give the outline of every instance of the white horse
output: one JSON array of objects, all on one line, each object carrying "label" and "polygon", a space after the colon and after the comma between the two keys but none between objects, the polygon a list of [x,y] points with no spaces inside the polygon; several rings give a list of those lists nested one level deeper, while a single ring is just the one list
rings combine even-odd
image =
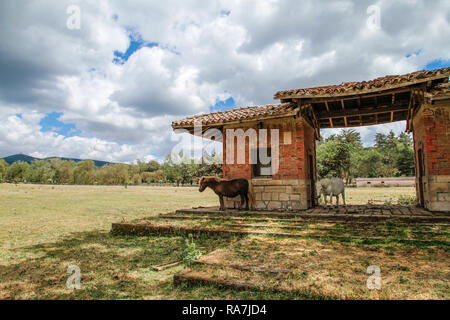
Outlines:
[{"label": "white horse", "polygon": [[339,205],[339,194],[341,194],[343,200],[344,206],[346,205],[345,200],[345,186],[343,180],[338,178],[334,178],[330,179],[326,178],[319,181],[316,186],[317,192],[317,198],[318,200],[323,193],[325,205],[327,205],[327,196],[330,195],[330,204],[332,204],[332,197],[335,196],[336,198],[336,205]]}]

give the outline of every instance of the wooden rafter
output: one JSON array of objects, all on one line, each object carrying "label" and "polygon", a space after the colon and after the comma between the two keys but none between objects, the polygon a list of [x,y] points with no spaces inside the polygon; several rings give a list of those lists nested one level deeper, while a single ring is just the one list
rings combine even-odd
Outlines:
[{"label": "wooden rafter", "polygon": [[312,98],[314,97],[308,98],[303,98],[304,103],[311,103],[338,102],[342,100],[346,101],[351,100],[356,100],[361,99],[361,97],[365,99],[369,98],[385,96],[390,96],[388,95],[403,93],[412,91],[411,90],[410,86],[409,88],[405,88],[392,90],[383,92],[375,93],[361,96],[360,94],[358,95],[342,97],[328,97]]},{"label": "wooden rafter", "polygon": [[355,116],[372,115],[383,113],[395,112],[408,110],[408,108],[404,106],[400,106],[394,109],[390,107],[387,107],[369,110],[355,110],[351,111],[349,110],[332,112],[319,114],[319,119],[332,118],[339,118]]}]

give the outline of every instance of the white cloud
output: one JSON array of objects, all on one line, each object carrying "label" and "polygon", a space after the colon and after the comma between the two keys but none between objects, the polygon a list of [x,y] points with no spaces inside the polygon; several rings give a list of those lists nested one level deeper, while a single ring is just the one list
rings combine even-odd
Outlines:
[{"label": "white cloud", "polygon": [[[162,158],[174,144],[170,141],[171,121],[190,115],[205,112],[218,100],[224,100],[232,96],[239,105],[274,103],[273,94],[279,90],[370,79],[380,76],[415,71],[437,58],[450,59],[450,43],[444,40],[450,35],[450,3],[446,1],[355,1],[345,0],[332,2],[275,0],[255,1],[184,1],[168,0],[161,3],[141,0],[61,1],[42,0],[38,2],[2,1],[0,5],[0,34],[2,41],[0,56],[0,156],[21,152],[32,154],[86,157],[117,161]],[[66,138],[55,133],[40,131],[39,121],[47,112],[63,112],[62,121],[75,124],[82,133],[77,137]],[[125,52],[129,46],[129,30],[139,33],[145,41],[159,43],[155,48],[144,47],[137,51],[123,65],[113,64],[114,51]],[[66,9],[69,4],[79,5],[81,12],[81,30],[66,29]],[[381,29],[375,32],[367,29],[367,6],[377,4],[381,10]],[[376,130],[403,129],[400,124],[388,126],[360,128],[365,144]],[[16,112],[22,114],[22,119],[15,117]]]}]

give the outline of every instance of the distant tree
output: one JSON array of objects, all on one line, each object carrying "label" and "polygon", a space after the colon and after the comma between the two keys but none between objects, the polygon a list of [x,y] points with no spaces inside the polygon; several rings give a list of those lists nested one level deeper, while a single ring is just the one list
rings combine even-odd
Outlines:
[{"label": "distant tree", "polygon": [[339,176],[340,166],[337,160],[337,155],[338,143],[336,140],[327,138],[325,141],[319,141],[317,148],[317,169],[319,178],[334,177]]},{"label": "distant tree", "polygon": [[223,172],[223,167],[221,164],[215,163],[207,163],[203,162],[197,166],[197,171],[196,169],[195,177],[198,178],[205,176],[217,176],[221,177]]},{"label": "distant tree", "polygon": [[165,174],[163,170],[156,170],[158,171],[150,172],[144,172],[142,175],[142,179],[144,183],[158,183],[162,182],[166,180],[166,178]]},{"label": "distant tree", "polygon": [[346,180],[346,183],[349,183],[353,177],[352,172],[352,153],[359,152],[363,149],[361,142],[360,134],[351,128],[350,130],[343,130],[337,135],[332,135],[323,141],[318,143],[317,150],[317,167],[319,178],[332,177],[340,177]]},{"label": "distant tree", "polygon": [[161,169],[161,165],[156,161],[153,160],[147,163],[147,169],[144,171],[153,172],[157,171]]},{"label": "distant tree", "polygon": [[412,140],[410,136],[404,133],[400,133],[397,137],[393,131],[391,131],[387,134],[377,133],[375,136],[375,147],[381,155],[381,162],[379,166],[379,174],[384,177],[389,176],[414,176],[414,153]]},{"label": "distant tree", "polygon": [[52,167],[49,161],[45,160],[34,160],[28,168],[26,175],[27,182],[46,184],[47,183],[53,183],[54,175],[55,177],[56,171]]},{"label": "distant tree", "polygon": [[167,181],[177,183],[178,186],[182,181],[183,179],[182,169],[182,165],[177,163],[173,163],[171,155],[167,155],[164,163],[162,167],[162,171],[163,171]]},{"label": "distant tree", "polygon": [[59,181],[59,183],[66,184],[73,184],[74,182],[74,167],[76,167],[76,165],[74,161],[62,161],[60,165],[57,170],[57,174]]},{"label": "distant tree", "polygon": [[379,166],[381,162],[381,156],[378,151],[374,148],[366,148],[356,152],[352,153],[352,171],[355,177],[366,177],[373,178],[379,176]]},{"label": "distant tree", "polygon": [[123,185],[128,184],[129,181],[128,166],[124,164],[109,164],[111,165],[106,165],[97,170],[96,177],[98,183],[106,185]]},{"label": "distant tree", "polygon": [[413,144],[412,140],[410,136],[405,134],[406,133],[401,133],[398,138],[397,149],[396,166],[402,176],[415,176],[415,170],[414,151]]},{"label": "distant tree", "polygon": [[29,164],[25,162],[19,161],[18,162],[14,162],[14,163],[7,167],[6,175],[6,179],[8,182],[12,182],[16,183],[21,182],[25,182],[26,180],[27,173],[29,168]]},{"label": "distant tree", "polygon": [[0,159],[0,183],[2,183],[6,181],[6,177],[7,165],[6,161],[5,161],[2,159]]},{"label": "distant tree", "polygon": [[96,169],[94,162],[91,160],[85,160],[87,161],[82,161],[78,162],[73,172],[74,179],[74,183],[77,184],[88,184],[86,185],[94,184],[95,181]]},{"label": "distant tree", "polygon": [[358,134],[352,130],[343,131],[337,135],[333,135],[318,144],[317,153],[317,164],[318,172],[320,177],[330,177],[339,176],[345,178],[347,182],[353,177],[377,177],[410,176],[414,176],[414,153],[412,140],[409,135],[402,133],[397,136],[392,131],[387,134],[379,133],[375,134],[375,143],[373,147],[363,148]]},{"label": "distant tree", "polygon": [[142,178],[140,174],[136,173],[132,176],[132,178],[131,179],[133,183],[133,184],[138,185],[142,184]]}]

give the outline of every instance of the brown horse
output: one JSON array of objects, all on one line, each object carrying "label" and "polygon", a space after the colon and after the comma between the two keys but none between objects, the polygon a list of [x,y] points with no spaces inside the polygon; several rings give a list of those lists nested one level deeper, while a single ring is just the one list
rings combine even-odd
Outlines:
[{"label": "brown horse", "polygon": [[241,199],[239,210],[241,210],[245,199],[246,205],[245,210],[249,210],[249,196],[253,207],[254,205],[254,199],[251,184],[245,179],[239,179],[227,180],[216,177],[202,177],[199,182],[199,191],[202,192],[208,187],[212,189],[219,197],[220,203],[220,210],[224,211],[225,209],[223,197],[229,197],[231,198],[240,195]]}]

